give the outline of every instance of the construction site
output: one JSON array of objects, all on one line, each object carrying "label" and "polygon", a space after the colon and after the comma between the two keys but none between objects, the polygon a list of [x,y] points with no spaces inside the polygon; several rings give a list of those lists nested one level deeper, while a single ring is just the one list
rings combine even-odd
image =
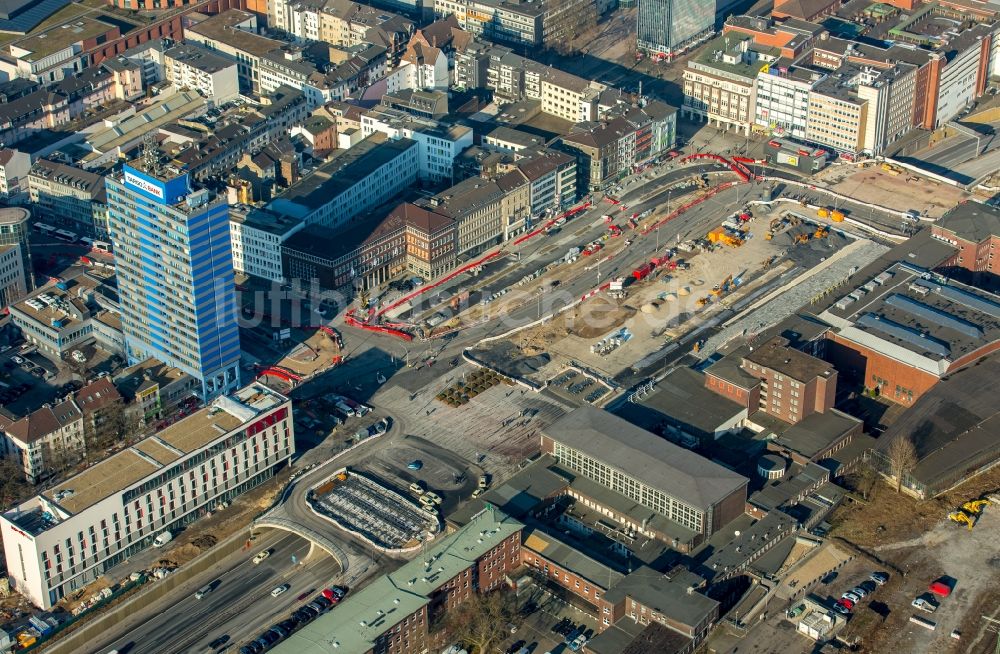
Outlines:
[{"label": "construction site", "polygon": [[[475,352],[503,371],[512,363],[510,359],[545,356],[548,362],[527,377],[541,385],[558,380],[573,361],[605,378],[614,378],[648,355],[669,348],[683,336],[707,324],[738,315],[748,301],[800,275],[825,266],[832,257],[862,239],[843,231],[836,224],[841,212],[822,210],[817,214],[790,202],[771,205],[763,204],[731,214],[716,227],[696,237],[674,244],[624,276],[613,277],[602,290],[588,299],[542,323],[522,330],[511,337],[514,352],[505,343],[480,347]],[[550,278],[566,274],[558,269],[543,274],[535,283],[544,288]],[[597,388],[584,387],[582,397],[589,398]],[[505,309],[503,299],[496,310],[501,316]],[[573,381],[563,385],[573,394]],[[524,302],[518,296],[510,302]]]}]

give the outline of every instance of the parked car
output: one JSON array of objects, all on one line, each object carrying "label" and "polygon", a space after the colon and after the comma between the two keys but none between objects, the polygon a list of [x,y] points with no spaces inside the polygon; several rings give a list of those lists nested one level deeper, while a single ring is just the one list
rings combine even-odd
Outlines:
[{"label": "parked car", "polygon": [[841,596],[841,599],[846,599],[856,604],[862,598],[852,592],[848,591]]},{"label": "parked car", "polygon": [[231,638],[227,635],[222,635],[215,639],[209,643],[209,648],[216,649],[221,647],[227,643]]},{"label": "parked car", "polygon": [[936,612],[937,606],[922,597],[917,597],[911,602],[911,606],[920,610],[931,613]]},{"label": "parked car", "polygon": [[889,579],[889,575],[883,572],[873,572],[869,577],[869,579],[879,585],[883,585],[887,583]]},{"label": "parked car", "polygon": [[849,592],[857,596],[861,599],[865,598],[869,593],[861,587],[853,587]]}]

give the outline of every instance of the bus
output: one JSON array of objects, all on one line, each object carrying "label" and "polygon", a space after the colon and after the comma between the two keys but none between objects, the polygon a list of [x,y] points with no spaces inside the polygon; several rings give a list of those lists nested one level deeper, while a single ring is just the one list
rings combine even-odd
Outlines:
[{"label": "bus", "polygon": [[62,240],[69,243],[74,243],[78,241],[78,236],[74,233],[67,230],[57,229],[53,234],[57,239]]},{"label": "bus", "polygon": [[34,230],[35,230],[42,234],[51,235],[56,231],[56,228],[47,224],[38,222],[33,225]]}]

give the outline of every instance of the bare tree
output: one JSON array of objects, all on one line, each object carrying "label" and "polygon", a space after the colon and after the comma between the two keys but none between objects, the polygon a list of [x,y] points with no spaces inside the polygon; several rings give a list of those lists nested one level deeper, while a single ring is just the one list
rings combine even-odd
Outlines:
[{"label": "bare tree", "polygon": [[492,652],[495,648],[509,633],[507,625],[517,617],[515,599],[513,595],[502,591],[495,591],[481,594],[475,593],[456,608],[448,613],[445,619],[445,627],[451,640],[470,645],[472,650],[481,653]]},{"label": "bare tree", "polygon": [[95,418],[95,423],[86,444],[87,452],[96,452],[113,446],[120,443],[129,441],[142,433],[142,422],[137,413],[128,409],[124,402],[119,402],[103,408]]},{"label": "bare tree", "polygon": [[911,471],[916,466],[918,459],[916,449],[912,440],[909,436],[899,436],[890,443],[887,453],[891,475],[895,477],[896,481],[896,491],[900,493],[903,476]]},{"label": "bare tree", "polygon": [[33,492],[33,487],[26,482],[24,470],[19,461],[13,457],[0,459],[0,507],[6,508],[28,498]]}]

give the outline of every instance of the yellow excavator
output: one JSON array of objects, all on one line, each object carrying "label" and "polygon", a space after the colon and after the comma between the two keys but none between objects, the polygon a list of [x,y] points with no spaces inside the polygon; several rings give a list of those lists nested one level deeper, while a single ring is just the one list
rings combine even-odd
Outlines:
[{"label": "yellow excavator", "polygon": [[973,518],[963,511],[956,511],[948,514],[948,518],[953,521],[960,524],[967,524],[968,530],[972,530],[976,522]]},{"label": "yellow excavator", "polygon": [[982,513],[983,508],[993,505],[991,501],[987,499],[978,499],[965,502],[960,509],[948,514],[948,518],[953,521],[960,524],[966,524],[969,530],[973,529]]}]

